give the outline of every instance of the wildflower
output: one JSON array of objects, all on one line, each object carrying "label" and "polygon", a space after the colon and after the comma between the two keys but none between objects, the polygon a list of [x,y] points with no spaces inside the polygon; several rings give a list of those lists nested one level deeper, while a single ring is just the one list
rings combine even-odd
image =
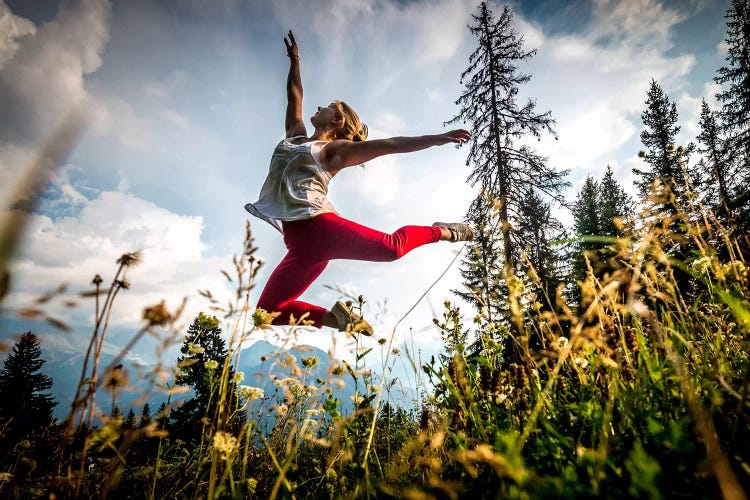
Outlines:
[{"label": "wildflower", "polygon": [[313,432],[318,428],[319,422],[315,420],[309,419],[305,419],[302,425],[302,429],[306,429]]},{"label": "wildflower", "polygon": [[344,368],[342,365],[338,365],[332,370],[333,375],[338,376],[343,374]]},{"label": "wildflower", "polygon": [[375,385],[370,385],[369,388],[370,391],[374,393],[378,393],[380,390],[379,386]]},{"label": "wildflower", "polygon": [[244,373],[240,371],[236,372],[235,372],[233,376],[233,380],[235,384],[240,382],[244,380]]},{"label": "wildflower", "polygon": [[281,367],[282,366],[286,368],[292,368],[297,365],[296,364],[297,360],[295,356],[291,354],[287,353],[288,354],[285,354],[281,363]]},{"label": "wildflower", "polygon": [[142,261],[140,252],[129,252],[131,253],[126,253],[121,256],[116,262],[124,267],[136,266]]},{"label": "wildflower", "polygon": [[400,354],[400,350],[398,348],[394,348],[392,351],[392,354],[397,356],[398,355]]},{"label": "wildflower", "polygon": [[151,326],[163,326],[170,322],[172,318],[164,303],[163,299],[159,304],[147,307],[143,310],[143,319]]},{"label": "wildflower", "polygon": [[702,258],[694,260],[690,265],[690,266],[697,275],[702,276],[707,275],[712,266],[712,262],[711,257],[707,256],[702,257]]},{"label": "wildflower", "polygon": [[238,390],[239,396],[247,401],[263,398],[265,392],[261,388],[242,385]]},{"label": "wildflower", "polygon": [[228,460],[237,448],[237,440],[233,435],[219,430],[214,436],[213,443],[214,448],[219,454],[222,460]]},{"label": "wildflower", "polygon": [[279,418],[284,418],[287,414],[288,410],[288,406],[285,404],[278,404],[275,409],[277,414]]},{"label": "wildflower", "polygon": [[254,312],[252,316],[254,326],[258,328],[266,330],[271,329],[271,325],[273,321],[280,313],[276,312],[272,313],[268,312],[261,308],[257,308]]},{"label": "wildflower", "polygon": [[305,386],[305,390],[306,396],[311,396],[315,394],[318,390],[318,387],[312,384],[311,384],[306,387]]},{"label": "wildflower", "polygon": [[290,387],[299,385],[299,383],[296,379],[287,377],[282,379],[277,379],[273,381],[274,384],[280,387],[285,386]]},{"label": "wildflower", "polygon": [[98,274],[96,274],[92,281],[92,284],[96,285],[100,285],[103,281],[102,277]]},{"label": "wildflower", "polygon": [[218,362],[215,360],[209,360],[205,362],[205,365],[204,365],[207,370],[215,370],[218,366]]},{"label": "wildflower", "polygon": [[578,356],[573,356],[573,360],[574,364],[582,368],[586,368],[588,365],[588,360]]},{"label": "wildflower", "polygon": [[187,354],[190,356],[194,356],[194,355],[203,353],[206,350],[202,347],[191,343],[188,344],[188,349]]},{"label": "wildflower", "polygon": [[304,367],[309,369],[314,367],[318,364],[319,360],[317,357],[311,356],[313,357],[310,357],[302,358],[302,363]]},{"label": "wildflower", "polygon": [[321,410],[317,409],[308,409],[307,411],[306,409],[306,414],[311,417],[319,415],[321,412]]},{"label": "wildflower", "polygon": [[246,480],[246,488],[249,495],[254,495],[257,487],[258,482],[255,478],[250,478]]},{"label": "wildflower", "polygon": [[569,341],[567,337],[565,337],[561,336],[560,338],[559,336],[555,343],[556,348],[559,350],[565,349],[568,345]]},{"label": "wildflower", "polygon": [[522,280],[515,276],[509,276],[506,281],[507,286],[511,294],[517,296],[523,291],[524,285]]},{"label": "wildflower", "polygon": [[383,345],[388,341],[384,338],[380,338],[379,340],[378,338],[378,343],[381,345]]},{"label": "wildflower", "polygon": [[356,392],[355,393],[354,395],[350,397],[351,399],[355,404],[355,405],[359,405],[364,401],[364,397],[358,394],[360,393]]}]

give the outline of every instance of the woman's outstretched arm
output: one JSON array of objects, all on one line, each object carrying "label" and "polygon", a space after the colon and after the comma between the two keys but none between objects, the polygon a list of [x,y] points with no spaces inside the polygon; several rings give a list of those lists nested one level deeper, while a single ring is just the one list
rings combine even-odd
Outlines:
[{"label": "woman's outstretched arm", "polygon": [[290,61],[290,65],[287,82],[287,106],[285,122],[286,133],[286,137],[290,137],[300,135],[307,135],[306,129],[302,117],[302,103],[303,93],[299,61],[298,48],[292,32],[290,29],[288,36],[288,41],[285,36],[284,41]]},{"label": "woman's outstretched arm", "polygon": [[358,142],[346,140],[336,140],[326,145],[321,152],[321,162],[327,170],[334,173],[344,168],[361,164],[378,157],[390,154],[413,152],[435,146],[451,143],[462,143],[468,141],[471,137],[471,133],[463,129],[457,129],[442,134],[407,137],[396,137]]}]

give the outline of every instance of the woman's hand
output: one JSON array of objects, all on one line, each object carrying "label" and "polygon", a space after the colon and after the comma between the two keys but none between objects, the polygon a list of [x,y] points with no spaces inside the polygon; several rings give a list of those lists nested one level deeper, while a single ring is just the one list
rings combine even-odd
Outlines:
[{"label": "woman's hand", "polygon": [[284,41],[287,51],[287,55],[291,58],[295,58],[299,59],[298,51],[298,47],[293,35],[291,29],[288,34],[288,41],[286,36],[284,39]]},{"label": "woman's hand", "polygon": [[302,117],[302,103],[303,93],[298,52],[298,48],[291,29],[284,41],[290,61],[289,73],[287,80],[287,107],[285,121],[286,137],[300,136],[306,136],[307,132]]},{"label": "woman's hand", "polygon": [[443,145],[449,143],[454,143],[461,144],[470,140],[471,138],[471,134],[469,131],[462,129],[457,129],[441,134],[437,135],[437,145]]}]

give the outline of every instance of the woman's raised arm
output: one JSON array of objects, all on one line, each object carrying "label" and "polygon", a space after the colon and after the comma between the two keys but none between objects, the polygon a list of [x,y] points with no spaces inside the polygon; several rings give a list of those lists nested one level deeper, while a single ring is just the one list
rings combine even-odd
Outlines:
[{"label": "woman's raised arm", "polygon": [[412,152],[435,146],[451,143],[464,143],[472,137],[469,131],[462,129],[457,129],[442,134],[407,137],[397,137],[357,142],[346,140],[336,140],[326,145],[321,152],[321,162],[327,170],[334,173],[344,168],[361,164],[378,157],[390,154]]},{"label": "woman's raised arm", "polygon": [[302,115],[302,103],[303,93],[299,63],[298,48],[292,32],[290,29],[288,36],[284,38],[284,41],[290,61],[290,65],[287,82],[287,101],[288,99],[285,122],[286,137],[302,135],[306,136],[307,134]]}]

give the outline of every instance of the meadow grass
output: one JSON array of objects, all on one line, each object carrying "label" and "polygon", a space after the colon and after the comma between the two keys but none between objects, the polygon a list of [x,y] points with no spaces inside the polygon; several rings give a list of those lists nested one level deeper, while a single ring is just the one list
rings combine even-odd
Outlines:
[{"label": "meadow grass", "polygon": [[[658,210],[663,193],[656,192],[636,227],[623,228],[623,237],[603,240],[603,250],[589,253],[587,277],[579,284],[581,303],[573,306],[566,297],[571,288],[560,287],[554,297],[544,296],[532,266],[524,276],[507,273],[509,319],[492,322],[479,316],[473,326],[482,349],[471,353],[460,339],[468,329],[458,308],[449,302],[437,325],[451,349],[425,363],[407,359],[423,388],[409,408],[397,408],[390,397],[392,366],[405,355],[393,344],[397,325],[372,348],[354,332],[340,334],[354,351],[353,363],[333,359],[325,376],[311,381],[317,358],[277,354],[272,361],[290,375],[276,381],[272,394],[242,383],[249,374],[232,373],[248,340],[272,338],[281,348],[295,348],[305,317],[284,332],[270,326],[272,314],[253,308],[251,295],[261,264],[248,222],[242,252],[232,259],[233,273],[221,271],[235,291],[226,305],[205,289],[206,310],[222,319],[228,352],[221,369],[207,367],[211,404],[200,422],[200,440],[186,443],[170,433],[170,413],[180,404],[176,396],[189,390],[175,381],[190,359],[173,368],[158,365],[147,377],[169,400],[163,411],[141,428],[125,428],[122,415],[110,416],[95,391],[106,386],[114,398],[128,382],[118,363],[144,334],[159,337],[162,351],[182,341],[181,310],[169,311],[163,302],[144,308],[142,325],[110,365],[102,368],[100,358],[117,295],[129,288],[123,272],[138,263],[138,254],[124,253],[108,288],[97,275],[88,296],[95,300],[96,319],[69,415],[62,423],[15,445],[4,465],[0,492],[21,498],[27,496],[134,498],[402,498],[675,497],[686,496],[744,498],[750,479],[750,436],[748,394],[750,387],[750,277],[742,255],[746,236],[733,234],[701,206],[669,217]],[[22,465],[44,434],[53,465],[25,474]],[[504,357],[502,338],[511,337],[522,355],[512,362]],[[351,404],[343,404],[340,390],[346,377],[357,387]],[[364,298],[357,298],[352,305],[363,313]]]}]

